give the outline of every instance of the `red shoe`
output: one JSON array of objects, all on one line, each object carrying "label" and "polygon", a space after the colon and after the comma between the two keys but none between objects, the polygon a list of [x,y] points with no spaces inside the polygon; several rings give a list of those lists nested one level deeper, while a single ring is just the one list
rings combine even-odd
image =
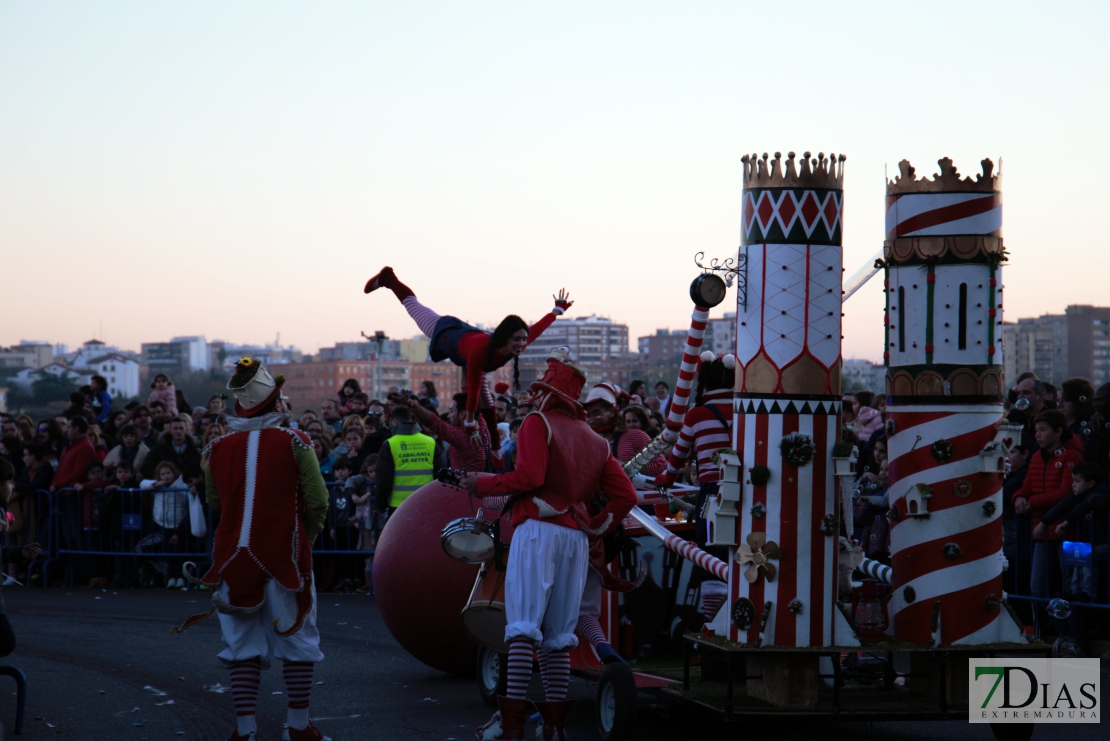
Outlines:
[{"label": "red shoe", "polygon": [[367,281],[364,288],[364,293],[369,293],[381,287],[392,288],[392,284],[396,277],[391,267],[386,266],[377,274]]},{"label": "red shoe", "polygon": [[304,729],[298,729],[286,728],[282,737],[283,741],[331,741],[330,737],[326,737],[310,720]]}]

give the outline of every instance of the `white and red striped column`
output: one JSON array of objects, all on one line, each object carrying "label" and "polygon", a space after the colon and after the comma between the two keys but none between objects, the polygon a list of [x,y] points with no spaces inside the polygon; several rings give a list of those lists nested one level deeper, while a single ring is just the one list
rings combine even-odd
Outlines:
[{"label": "white and red striped column", "polygon": [[[744,578],[746,567],[733,558],[730,564],[729,602],[755,612],[755,621],[744,630],[730,624],[729,639],[780,646],[820,646],[833,644],[833,612],[836,603],[837,543],[835,528],[826,533],[821,524],[836,518],[838,510],[831,451],[839,435],[841,343],[843,156],[802,156],[744,157],[741,244],[744,272],[738,293],[735,446],[742,459],[744,472],[736,543],[747,544],[751,533],[764,533],[781,551],[772,579],[762,569],[753,583]],[[807,463],[794,466],[783,458],[778,444],[790,432],[807,436],[816,451]],[[765,482],[751,475],[758,466],[770,473]],[[770,606],[764,630],[760,628],[767,602]]]},{"label": "white and red striped column", "polygon": [[666,422],[666,430],[662,433],[665,440],[672,444],[678,440],[679,434],[683,426],[691,392],[698,370],[699,357],[708,321],[709,309],[695,305],[692,315],[686,343]]},{"label": "white and red striped column", "polygon": [[993,175],[993,163],[984,159],[982,176],[961,179],[949,159],[940,160],[941,172],[932,179],[918,179],[907,161],[900,163],[900,176],[887,185],[886,252],[886,348],[888,417],[895,433],[888,440],[893,591],[888,610],[895,639],[918,643],[988,643],[1017,638],[1016,626],[1000,604],[1002,593],[1002,473],[997,470],[997,454],[987,458],[979,454],[992,443],[1008,444],[1007,432],[996,429],[1002,418],[1002,293],[999,266],[1003,259],[1000,177]]}]

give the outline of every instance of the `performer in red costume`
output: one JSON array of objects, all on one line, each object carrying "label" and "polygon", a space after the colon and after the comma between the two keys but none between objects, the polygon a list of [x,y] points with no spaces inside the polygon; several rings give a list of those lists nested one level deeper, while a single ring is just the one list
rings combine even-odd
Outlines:
[{"label": "performer in red costume", "polygon": [[[569,364],[569,351],[558,347],[548,359],[548,368],[542,380],[533,383],[535,410],[525,418],[519,431],[517,469],[497,476],[470,474],[461,483],[469,492],[483,496],[512,493],[512,519],[515,529],[505,578],[506,634],[509,652],[506,696],[498,697],[499,713],[477,733],[481,739],[522,740],[527,707],[526,692],[531,677],[533,652],[537,648],[546,701],[534,703],[543,720],[543,739],[564,739],[564,722],[570,703],[565,700],[570,672],[569,649],[578,644],[575,630],[588,567],[589,538],[599,538],[614,528],[637,502],[635,491],[605,441],[586,425],[584,411],[577,401],[586,380],[582,372]],[[605,491],[609,503],[595,516],[589,514],[588,505],[595,492]]]},{"label": "performer in red costume", "polygon": [[[695,542],[717,557],[727,559],[727,553],[706,546],[707,527],[703,512],[707,499],[716,496],[719,486],[719,469],[713,457],[718,451],[732,448],[732,424],[735,357],[728,354],[719,359],[707,350],[702,354],[698,377],[698,389],[694,407],[687,411],[679,438],[668,457],[668,470],[658,475],[655,484],[669,488],[684,468],[690,455],[696,455],[700,488],[694,510]],[[707,620],[711,620],[727,597],[727,585],[703,570],[696,569],[692,578],[701,583],[702,610]]]},{"label": "performer in red costume", "polygon": [[[382,287],[391,289],[422,332],[430,338],[430,356],[436,362],[449,358],[457,365],[467,368],[465,427],[474,435],[478,435],[475,415],[481,405],[491,430],[496,429],[497,421],[492,411],[493,401],[485,375],[505,365],[511,360],[514,364],[514,385],[519,388],[518,357],[536,338],[573,304],[565,290],[561,289],[551,312],[530,327],[519,316],[511,315],[504,318],[492,334],[469,325],[454,316],[441,316],[418,301],[412,290],[397,278],[392,268],[387,266],[365,284],[364,292],[369,293]],[[473,444],[478,447],[481,442],[476,440]]]},{"label": "performer in red costume", "polygon": [[[599,659],[608,664],[624,661],[607,640],[599,620],[603,589],[622,592],[632,590],[638,583],[619,579],[610,572],[608,565],[619,552],[622,531],[619,527],[606,538],[591,542],[590,567],[580,609],[580,614],[577,626],[578,633],[590,643]],[[583,405],[587,415],[587,422],[593,430],[607,440],[614,458],[621,464],[628,462],[651,443],[651,437],[643,431],[626,429],[619,405],[620,398],[627,396],[619,386],[610,382],[594,385]],[[667,467],[666,459],[660,454],[642,470],[645,476],[654,476],[665,471]],[[605,495],[599,494],[591,503],[591,511],[605,507]]]},{"label": "performer in red costume", "polygon": [[[212,587],[225,647],[218,656],[229,668],[238,725],[231,741],[254,741],[256,732],[255,711],[261,672],[275,658],[282,659],[288,709],[286,741],[328,741],[308,718],[314,664],[323,659],[316,621],[316,603],[312,572],[312,543],[323,527],[328,509],[328,494],[308,435],[282,426],[290,421],[281,396],[282,377],[273,378],[258,360],[246,356],[239,361],[228,387],[236,398],[235,416],[228,419],[233,432],[212,442],[205,451],[208,458],[206,481],[208,504],[222,515],[214,536],[212,566],[200,582]],[[212,612],[190,617],[182,630],[209,616]]]}]

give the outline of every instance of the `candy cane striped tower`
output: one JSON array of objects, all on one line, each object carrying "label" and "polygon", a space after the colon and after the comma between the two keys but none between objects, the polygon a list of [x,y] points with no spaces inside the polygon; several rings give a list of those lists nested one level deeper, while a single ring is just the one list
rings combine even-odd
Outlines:
[{"label": "candy cane striped tower", "polygon": [[[782,551],[771,580],[762,567],[754,583],[744,579],[745,566],[732,559],[730,569],[730,605],[741,599],[750,600],[758,615],[753,625],[743,632],[731,624],[729,639],[781,646],[831,646],[837,563],[836,533],[825,534],[821,522],[837,512],[831,450],[837,439],[840,404],[843,169],[844,157],[805,154],[796,164],[793,151],[783,163],[781,154],[744,157],[741,252],[744,290],[738,291],[737,390],[735,405],[735,442],[744,470],[736,544],[749,544],[748,535],[761,532]],[[785,462],[778,446],[784,435],[794,432],[809,436],[816,448],[812,460],[800,467]],[[770,469],[770,479],[754,486],[750,473],[756,465]],[[765,630],[759,629],[766,602],[772,603]]]},{"label": "candy cane striped tower", "polygon": [[890,485],[893,594],[889,607],[895,639],[921,643],[986,643],[1015,638],[1013,622],[1000,606],[1002,559],[1001,497],[1007,429],[998,427],[1002,419],[1001,288],[999,264],[1005,259],[1001,231],[1001,180],[989,159],[982,162],[982,175],[962,180],[949,159],[941,159],[941,172],[932,179],[918,179],[907,160],[900,163],[900,175],[888,183],[885,245],[886,347],[888,417],[895,431],[888,441]]}]

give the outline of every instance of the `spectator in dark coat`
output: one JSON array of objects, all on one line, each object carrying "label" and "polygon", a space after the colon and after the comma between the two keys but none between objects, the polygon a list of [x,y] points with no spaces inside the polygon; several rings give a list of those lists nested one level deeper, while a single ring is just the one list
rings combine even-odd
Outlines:
[{"label": "spectator in dark coat", "polygon": [[174,464],[185,480],[202,475],[201,458],[201,450],[189,432],[189,425],[182,418],[174,418],[167,425],[167,431],[163,433],[158,443],[146,457],[140,467],[144,479],[154,479],[155,470],[159,463],[169,462]]}]

